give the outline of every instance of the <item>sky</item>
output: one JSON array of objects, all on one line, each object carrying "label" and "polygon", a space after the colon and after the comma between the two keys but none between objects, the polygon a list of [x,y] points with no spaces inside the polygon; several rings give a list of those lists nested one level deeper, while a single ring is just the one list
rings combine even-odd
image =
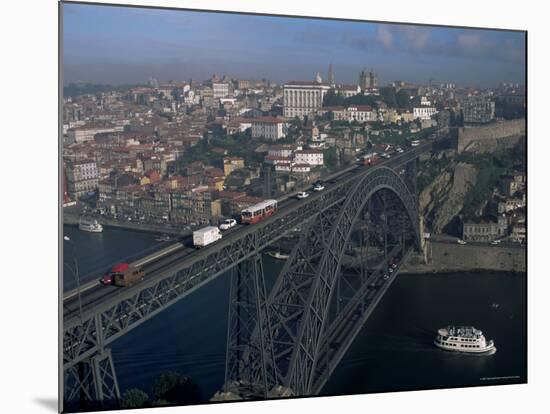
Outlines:
[{"label": "sky", "polygon": [[150,75],[161,81],[208,80],[214,73],[242,79],[267,79],[280,83],[292,80],[313,80],[317,71],[326,80],[329,64],[332,63],[336,83],[357,84],[359,71],[374,69],[382,85],[398,79],[420,84],[437,83],[455,83],[461,86],[492,87],[502,82],[525,83],[525,34],[520,32],[329,20],[219,13],[106,6],[64,3],[63,12],[63,69],[64,83],[79,81],[113,84],[130,83],[146,83]]}]

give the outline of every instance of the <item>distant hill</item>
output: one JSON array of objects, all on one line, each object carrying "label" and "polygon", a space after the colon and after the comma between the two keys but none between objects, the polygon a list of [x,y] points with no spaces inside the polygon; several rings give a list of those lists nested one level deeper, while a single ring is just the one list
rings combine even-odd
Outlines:
[{"label": "distant hill", "polygon": [[88,94],[93,94],[110,91],[125,91],[131,88],[144,85],[130,84],[112,85],[106,84],[84,83],[78,82],[80,83],[70,83],[63,88],[64,97],[75,97]]}]

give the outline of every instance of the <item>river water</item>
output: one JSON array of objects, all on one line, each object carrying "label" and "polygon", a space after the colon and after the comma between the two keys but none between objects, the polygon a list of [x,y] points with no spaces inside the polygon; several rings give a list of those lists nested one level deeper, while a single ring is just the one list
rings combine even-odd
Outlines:
[{"label": "river water", "polygon": [[[323,390],[323,394],[346,394],[526,382],[526,274],[488,272],[412,275],[399,275],[363,328]],[[161,313],[110,345],[121,390],[136,387],[150,393],[153,382],[161,372],[175,371],[190,376],[199,386],[205,402],[223,385],[229,284],[229,274],[225,274]],[[113,263],[138,251],[144,251],[158,244],[152,234],[107,228],[101,235],[83,232],[66,225],[64,231],[75,245],[65,251],[65,263],[73,263],[76,254],[80,274],[92,274],[98,268],[98,275]],[[449,324],[474,325],[495,341],[497,352],[488,356],[466,355],[442,351],[431,345],[437,329]],[[268,278],[273,278],[278,272],[283,263],[264,256],[264,268]]]}]

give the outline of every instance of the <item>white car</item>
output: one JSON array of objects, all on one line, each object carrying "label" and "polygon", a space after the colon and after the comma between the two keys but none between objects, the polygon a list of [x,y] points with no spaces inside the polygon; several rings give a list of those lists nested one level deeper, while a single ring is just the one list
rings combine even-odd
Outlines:
[{"label": "white car", "polygon": [[501,241],[502,240],[498,239],[491,242],[492,245],[497,245],[501,243]]},{"label": "white car", "polygon": [[224,220],[220,226],[219,225],[220,230],[227,230],[235,226],[237,223],[235,219],[228,219]]},{"label": "white car", "polygon": [[318,183],[314,185],[313,190],[314,191],[320,191],[324,190],[325,187],[320,183]]},{"label": "white car", "polygon": [[305,192],[301,192],[297,193],[296,198],[299,199],[304,199],[308,197],[309,195],[308,193],[304,191]]},{"label": "white car", "polygon": [[461,245],[463,245],[467,244],[467,242],[461,239],[457,239],[457,243]]}]

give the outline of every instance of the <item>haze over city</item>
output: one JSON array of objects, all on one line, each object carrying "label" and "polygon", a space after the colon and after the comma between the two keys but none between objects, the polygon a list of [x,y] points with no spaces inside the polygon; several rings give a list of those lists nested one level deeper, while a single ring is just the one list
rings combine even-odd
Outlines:
[{"label": "haze over city", "polygon": [[521,32],[371,23],[218,13],[65,4],[63,47],[63,74],[65,83],[80,81],[98,83],[144,83],[150,75],[162,81],[171,80],[206,79],[215,73],[237,78],[263,78],[278,82],[301,79],[309,81],[318,70],[325,78],[329,62],[333,64],[336,83],[356,83],[358,74],[364,68],[375,70],[382,85],[398,78],[421,84],[449,82],[476,87],[492,87],[502,82],[525,83],[525,34]]}]

